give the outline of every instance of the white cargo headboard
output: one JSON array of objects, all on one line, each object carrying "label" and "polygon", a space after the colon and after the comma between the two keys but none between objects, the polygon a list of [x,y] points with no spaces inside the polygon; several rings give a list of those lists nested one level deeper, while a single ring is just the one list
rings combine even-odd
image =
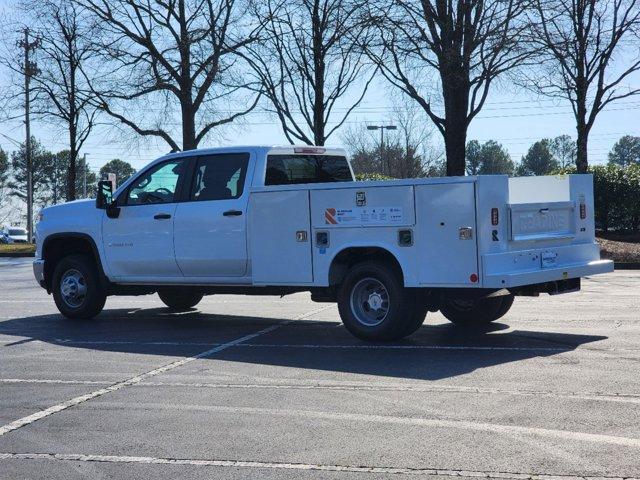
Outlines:
[{"label": "white cargo headboard", "polygon": [[557,176],[521,177],[509,178],[509,204],[558,202],[569,201],[571,197],[569,175],[559,175]]}]

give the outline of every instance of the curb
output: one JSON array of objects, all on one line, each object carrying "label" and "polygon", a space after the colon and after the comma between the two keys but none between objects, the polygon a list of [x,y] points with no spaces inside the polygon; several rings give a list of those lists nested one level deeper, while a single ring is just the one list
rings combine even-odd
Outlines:
[{"label": "curb", "polygon": [[640,270],[640,262],[615,262],[614,265],[614,269],[617,270]]},{"label": "curb", "polygon": [[34,257],[35,253],[22,252],[16,253],[4,252],[0,252],[0,258],[15,258]]}]

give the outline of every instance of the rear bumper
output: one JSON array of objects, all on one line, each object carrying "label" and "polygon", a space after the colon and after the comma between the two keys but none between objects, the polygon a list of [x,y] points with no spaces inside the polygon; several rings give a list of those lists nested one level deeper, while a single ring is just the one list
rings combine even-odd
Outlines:
[{"label": "rear bumper", "polygon": [[36,280],[40,285],[41,287],[45,288],[44,275],[44,260],[38,259],[33,262],[33,267],[34,275]]},{"label": "rear bumper", "polygon": [[485,276],[483,286],[487,288],[506,288],[545,283],[583,277],[592,275],[612,272],[614,269],[614,262],[610,260],[595,260],[590,262],[570,265],[564,265],[552,268],[544,268],[531,271],[494,274]]}]

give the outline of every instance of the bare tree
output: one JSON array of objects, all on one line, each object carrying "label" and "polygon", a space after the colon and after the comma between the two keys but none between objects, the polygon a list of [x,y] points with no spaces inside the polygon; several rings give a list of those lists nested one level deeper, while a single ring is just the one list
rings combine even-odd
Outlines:
[{"label": "bare tree", "polygon": [[386,123],[395,125],[398,129],[388,132],[383,145],[379,135],[375,132],[366,129],[364,124],[351,126],[342,135],[342,139],[352,157],[352,162],[355,172],[359,174],[376,174],[396,178],[414,178],[428,176],[442,176],[444,172],[441,149],[432,143],[432,127],[417,104],[401,94],[395,95],[391,93],[393,100],[393,108],[391,118]]},{"label": "bare tree", "polygon": [[287,138],[292,144],[297,141],[315,145],[324,145],[326,141],[345,121],[362,100],[373,77],[373,69],[365,63],[366,58],[355,41],[364,42],[368,34],[359,18],[362,0],[268,0],[257,8],[257,16],[265,20],[267,25],[263,41],[254,45],[251,51],[250,60]]},{"label": "bare tree", "polygon": [[[254,109],[260,96],[249,89],[247,80],[238,67],[239,51],[256,40],[261,27],[253,18],[249,18],[247,1],[239,0],[73,0],[89,11],[97,18],[104,33],[100,46],[111,70],[96,93],[99,100],[99,108],[140,135],[158,137],[164,140],[172,150],[193,149],[216,127],[230,123]],[[174,116],[178,116],[182,139],[175,138],[172,134],[175,124]],[[231,110],[230,104],[245,103],[239,110]]]},{"label": "bare tree", "polygon": [[33,114],[58,126],[63,126],[68,135],[69,152],[66,191],[66,200],[76,199],[76,178],[78,154],[95,125],[97,111],[91,100],[91,75],[96,67],[92,63],[96,56],[89,38],[95,34],[95,27],[83,10],[68,0],[25,0],[22,6],[25,14],[33,16],[31,29],[39,41],[37,52],[37,73],[32,77],[33,105]]},{"label": "bare tree", "polygon": [[465,175],[465,147],[468,126],[483,108],[492,84],[506,72],[523,63],[531,54],[520,41],[525,30],[525,14],[528,0],[395,0],[391,3],[381,0],[372,4],[369,15],[371,23],[377,31],[378,40],[373,48],[367,48],[368,53],[390,82],[416,101],[434,123],[444,139],[447,162],[447,175]]},{"label": "bare tree", "polygon": [[[567,99],[571,104],[576,122],[577,137],[576,146],[576,165],[578,173],[586,173],[588,166],[588,137],[598,115],[609,103],[640,93],[640,88],[627,87],[622,83],[632,74],[640,70],[640,49],[637,41],[640,28],[640,0],[535,0],[532,42],[540,47],[541,58],[547,68],[546,75],[540,75],[539,71],[530,76],[531,84],[538,92],[548,96]],[[616,57],[627,59],[624,65],[614,65]]]}]

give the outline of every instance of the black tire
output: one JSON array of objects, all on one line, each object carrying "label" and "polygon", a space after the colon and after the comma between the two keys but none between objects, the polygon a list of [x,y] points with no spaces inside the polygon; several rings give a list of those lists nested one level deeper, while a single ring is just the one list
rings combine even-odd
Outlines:
[{"label": "black tire", "polygon": [[428,312],[428,308],[416,305],[412,314],[410,322],[407,323],[403,336],[404,337],[410,336],[418,330],[422,326],[426,319]]},{"label": "black tire", "polygon": [[[353,266],[347,273],[338,293],[338,306],[340,315],[347,330],[359,339],[370,341],[392,341],[405,337],[414,325],[416,321],[414,315],[415,296],[410,290],[405,289],[399,275],[391,265],[382,262],[366,261]],[[367,301],[363,301],[362,296],[369,292],[369,297]],[[369,290],[368,287],[372,285],[376,287]],[[369,302],[375,302],[373,308]]]},{"label": "black tire", "polygon": [[104,307],[106,300],[106,293],[99,276],[94,260],[89,255],[70,255],[60,260],[53,271],[52,286],[54,300],[59,311],[66,317],[70,319],[90,319],[98,315]]},{"label": "black tire", "polygon": [[488,324],[496,320],[505,314],[511,306],[506,306],[505,301],[503,296],[498,296],[479,299],[463,299],[447,298],[443,299],[440,309],[441,312],[448,320],[457,325],[466,326],[476,326]]},{"label": "black tire", "polygon": [[196,291],[191,291],[184,289],[169,289],[158,291],[158,295],[164,304],[171,309],[177,311],[183,311],[188,310],[196,306],[202,299],[204,295]]},{"label": "black tire", "polygon": [[508,313],[514,302],[515,298],[514,294],[510,294],[501,297],[503,301],[502,300],[502,304],[495,317],[494,320],[501,318]]}]

